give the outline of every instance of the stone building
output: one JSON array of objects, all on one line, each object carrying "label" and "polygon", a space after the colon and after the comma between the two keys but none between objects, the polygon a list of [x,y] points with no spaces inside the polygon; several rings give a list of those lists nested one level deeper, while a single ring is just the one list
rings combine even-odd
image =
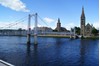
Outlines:
[{"label": "stone building", "polygon": [[53,31],[52,28],[46,27],[37,27],[38,32],[52,32]]},{"label": "stone building", "polygon": [[27,30],[19,29],[18,30],[14,29],[0,29],[0,36],[23,36],[27,35]]},{"label": "stone building", "polygon": [[66,28],[62,27],[61,26],[60,19],[58,17],[57,28],[56,26],[55,31],[60,32],[66,32],[67,31]]},{"label": "stone building", "polygon": [[85,26],[86,20],[84,10],[83,6],[82,8],[82,12],[80,20],[81,23],[80,24],[81,31],[80,29],[80,35],[84,36],[89,37],[92,35],[92,25],[89,24],[89,23],[86,25]]},{"label": "stone building", "polygon": [[90,36],[92,36],[92,25],[91,25],[88,23],[85,28],[85,35],[89,37]]}]

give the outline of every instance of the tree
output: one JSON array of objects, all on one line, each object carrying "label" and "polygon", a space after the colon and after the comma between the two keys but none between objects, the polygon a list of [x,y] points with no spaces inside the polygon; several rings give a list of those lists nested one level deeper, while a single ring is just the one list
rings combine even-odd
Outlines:
[{"label": "tree", "polygon": [[76,34],[80,35],[80,27],[75,27],[75,30]]},{"label": "tree", "polygon": [[59,32],[57,30],[53,30],[53,32]]},{"label": "tree", "polygon": [[92,34],[96,36],[97,34],[98,36],[99,30],[97,30],[97,29],[93,27],[92,32]]},{"label": "tree", "polygon": [[23,29],[21,28],[17,29],[20,31]]}]

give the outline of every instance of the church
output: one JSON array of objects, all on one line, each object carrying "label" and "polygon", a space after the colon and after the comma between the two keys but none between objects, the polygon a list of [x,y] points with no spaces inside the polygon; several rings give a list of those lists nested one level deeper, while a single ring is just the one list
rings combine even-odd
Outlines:
[{"label": "church", "polygon": [[60,17],[59,19],[58,17],[57,28],[56,26],[55,31],[60,32],[67,32],[67,29],[63,27],[61,27]]},{"label": "church", "polygon": [[86,21],[85,13],[84,12],[84,7],[82,7],[82,13],[80,18],[81,22],[80,20],[80,26],[81,30],[80,31],[80,35],[87,37],[88,37],[92,36],[92,30],[93,26],[88,23],[86,24],[88,25],[85,25]]}]

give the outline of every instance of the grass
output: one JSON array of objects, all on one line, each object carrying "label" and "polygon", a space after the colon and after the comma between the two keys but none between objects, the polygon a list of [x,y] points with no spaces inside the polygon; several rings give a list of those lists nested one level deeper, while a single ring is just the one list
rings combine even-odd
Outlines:
[{"label": "grass", "polygon": [[61,38],[71,38],[68,36],[62,36],[58,35],[60,36],[56,35],[49,35],[43,36],[44,35],[38,37],[50,37]]}]

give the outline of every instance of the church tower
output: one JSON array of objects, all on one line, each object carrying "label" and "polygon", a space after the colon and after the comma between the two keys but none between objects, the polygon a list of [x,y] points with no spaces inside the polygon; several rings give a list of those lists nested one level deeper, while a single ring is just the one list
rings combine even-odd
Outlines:
[{"label": "church tower", "polygon": [[85,36],[85,18],[84,7],[82,7],[82,12],[80,20],[81,24],[80,25],[81,28],[80,35]]},{"label": "church tower", "polygon": [[58,17],[57,29],[58,32],[62,31],[61,30],[61,26],[60,19]]}]

